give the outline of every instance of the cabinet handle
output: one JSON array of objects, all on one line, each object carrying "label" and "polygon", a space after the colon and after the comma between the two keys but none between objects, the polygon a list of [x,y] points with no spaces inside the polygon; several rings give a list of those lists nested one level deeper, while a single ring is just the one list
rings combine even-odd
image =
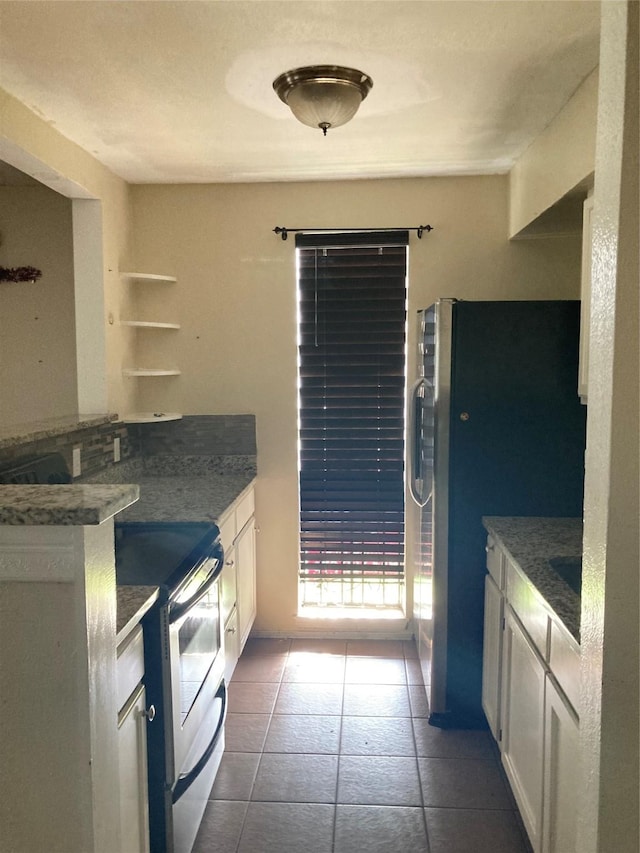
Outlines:
[{"label": "cabinet handle", "polygon": [[145,716],[150,723],[155,719],[156,713],[155,705],[151,704],[149,708],[142,711],[141,714],[144,718]]},{"label": "cabinet handle", "polygon": [[229,566],[230,567],[234,566],[235,562],[233,559],[232,559],[225,561],[225,565]]},{"label": "cabinet handle", "polygon": [[226,629],[226,632],[230,634],[235,634],[236,630],[235,627],[230,627]]},{"label": "cabinet handle", "polygon": [[495,550],[495,545],[491,544],[492,545],[486,545],[485,547],[485,551],[488,553]]}]

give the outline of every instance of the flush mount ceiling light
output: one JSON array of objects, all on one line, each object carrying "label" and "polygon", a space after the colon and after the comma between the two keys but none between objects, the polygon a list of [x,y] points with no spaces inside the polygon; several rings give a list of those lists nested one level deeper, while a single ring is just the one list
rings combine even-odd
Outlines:
[{"label": "flush mount ceiling light", "polygon": [[297,119],[307,126],[320,128],[325,136],[328,129],[338,127],[348,122],[356,113],[361,103],[373,86],[373,81],[367,74],[355,69],[330,65],[300,67],[281,74],[273,83],[273,88],[283,102],[288,105]]}]

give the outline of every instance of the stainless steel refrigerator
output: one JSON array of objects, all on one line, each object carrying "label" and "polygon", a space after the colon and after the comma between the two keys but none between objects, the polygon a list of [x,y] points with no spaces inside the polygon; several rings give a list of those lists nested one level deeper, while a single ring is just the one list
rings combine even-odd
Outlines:
[{"label": "stainless steel refrigerator", "polygon": [[430,707],[431,724],[459,729],[486,725],[481,705],[484,582],[486,533],[481,520],[484,515],[577,517],[582,515],[586,412],[577,395],[579,301],[463,301],[443,299],[419,313],[418,379],[412,392],[410,482],[413,499],[421,506],[420,533],[414,554],[418,567],[414,591],[418,646]]}]

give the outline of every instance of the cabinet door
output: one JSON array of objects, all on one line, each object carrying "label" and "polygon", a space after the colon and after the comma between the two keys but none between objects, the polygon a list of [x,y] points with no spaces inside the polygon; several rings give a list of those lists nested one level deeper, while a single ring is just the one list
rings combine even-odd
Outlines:
[{"label": "cabinet door", "polygon": [[221,616],[223,624],[225,625],[236,605],[237,591],[236,552],[234,547],[225,550],[225,564],[220,579],[220,598]]},{"label": "cabinet door", "polygon": [[576,853],[577,813],[576,769],[579,761],[579,722],[567,699],[557,688],[552,678],[547,676],[545,707],[544,793],[543,853]]},{"label": "cabinet door", "polygon": [[537,653],[522,630],[511,609],[507,606],[505,610],[505,624],[503,654],[502,709],[502,760],[534,851],[538,853],[541,849],[542,787],[543,783],[543,754],[545,683],[545,668]]},{"label": "cabinet door", "polygon": [[256,582],[255,559],[255,530],[254,519],[250,518],[235,542],[237,582],[237,597],[238,623],[240,638],[239,652],[242,651],[256,615]]},{"label": "cabinet door", "polygon": [[149,853],[148,814],[145,697],[144,685],[140,685],[121,710],[118,719],[118,746],[120,797],[121,853]]},{"label": "cabinet door", "polygon": [[224,637],[225,667],[224,676],[227,686],[230,682],[238,660],[240,652],[240,640],[238,624],[238,616],[237,609],[234,607],[232,612],[225,624]]},{"label": "cabinet door", "polygon": [[487,575],[485,579],[485,596],[484,621],[482,699],[482,703],[491,732],[496,740],[500,742],[500,705],[502,654],[502,645],[504,600],[501,592],[491,576]]}]

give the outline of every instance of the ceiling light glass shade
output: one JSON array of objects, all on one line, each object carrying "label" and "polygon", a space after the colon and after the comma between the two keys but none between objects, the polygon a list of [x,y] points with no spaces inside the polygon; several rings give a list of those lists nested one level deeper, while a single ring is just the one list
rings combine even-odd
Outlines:
[{"label": "ceiling light glass shade", "polygon": [[348,122],[356,113],[362,101],[371,89],[373,82],[369,76],[355,69],[329,65],[298,68],[281,74],[273,83],[273,87],[282,101],[288,105],[297,119],[302,123],[310,127],[322,129],[325,136],[328,129],[338,127]]}]

